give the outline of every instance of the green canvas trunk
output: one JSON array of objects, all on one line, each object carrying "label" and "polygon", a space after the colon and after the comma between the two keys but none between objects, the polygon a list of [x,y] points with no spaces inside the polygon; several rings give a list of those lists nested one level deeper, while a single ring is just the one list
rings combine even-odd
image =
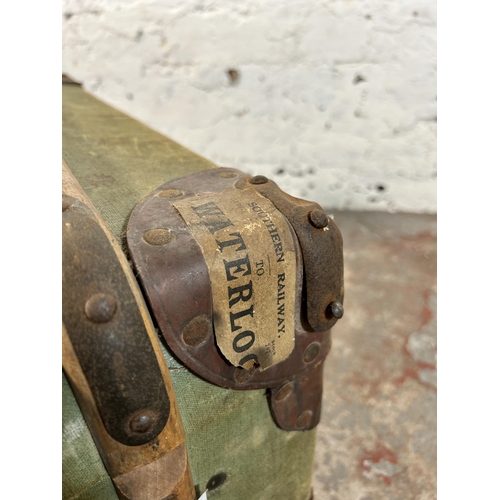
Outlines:
[{"label": "green canvas trunk", "polygon": [[[208,492],[208,497],[232,500],[264,500],[268,499],[307,500],[311,497],[311,485],[315,436],[315,431],[287,431],[280,429],[272,418],[265,390],[237,391],[216,386],[201,379],[176,360],[160,336],[163,353],[171,375],[185,431],[188,455],[194,483],[198,494],[202,494],[208,481],[216,474],[223,472],[228,476],[221,486]],[[63,88],[63,158],[127,255],[125,232],[131,212],[140,201],[160,185],[172,179],[215,167],[212,163],[89,95],[79,85],[65,84]],[[63,499],[97,500],[118,498],[111,480],[105,468],[68,382],[63,373],[62,384],[63,412]]]}]

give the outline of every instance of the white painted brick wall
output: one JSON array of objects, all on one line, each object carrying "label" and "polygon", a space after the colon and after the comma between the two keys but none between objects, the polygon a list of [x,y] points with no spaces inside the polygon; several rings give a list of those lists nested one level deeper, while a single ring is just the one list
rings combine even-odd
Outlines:
[{"label": "white painted brick wall", "polygon": [[[220,165],[240,168],[254,174],[265,174],[293,195],[316,200],[326,208],[423,212],[436,212],[436,11],[435,0],[211,0],[126,1],[114,0],[63,0],[63,71],[84,83],[85,89]],[[231,81],[228,70],[235,70],[238,76]]]}]

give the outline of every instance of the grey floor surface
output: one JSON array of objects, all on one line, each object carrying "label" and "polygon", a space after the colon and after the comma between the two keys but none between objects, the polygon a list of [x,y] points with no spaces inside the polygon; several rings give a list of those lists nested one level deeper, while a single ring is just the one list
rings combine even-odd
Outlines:
[{"label": "grey floor surface", "polygon": [[345,315],[332,330],[332,349],[326,361],[322,416],[318,429],[315,461],[314,500],[428,500],[436,498],[436,216],[429,215],[339,212],[334,217],[344,237],[345,281]]}]

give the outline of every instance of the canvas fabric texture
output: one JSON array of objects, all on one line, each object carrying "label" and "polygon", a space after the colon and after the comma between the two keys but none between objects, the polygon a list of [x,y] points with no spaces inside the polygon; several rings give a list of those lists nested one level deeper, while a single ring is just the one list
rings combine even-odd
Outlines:
[{"label": "canvas fabric texture", "polygon": [[[225,500],[265,500],[269,499],[308,500],[310,496],[315,438],[315,431],[285,431],[278,428],[272,418],[264,390],[239,391],[218,387],[199,378],[175,359],[159,335],[161,346],[171,375],[186,435],[187,449],[195,486],[201,495],[210,477],[219,472],[227,473],[226,482],[219,488],[209,493],[207,497]],[[124,236],[129,215],[141,199],[168,180],[215,167],[211,162],[198,156],[171,140],[91,96],[78,85],[63,85],[63,158],[127,254]],[[67,381],[63,374],[63,500],[113,499],[117,496]]]}]

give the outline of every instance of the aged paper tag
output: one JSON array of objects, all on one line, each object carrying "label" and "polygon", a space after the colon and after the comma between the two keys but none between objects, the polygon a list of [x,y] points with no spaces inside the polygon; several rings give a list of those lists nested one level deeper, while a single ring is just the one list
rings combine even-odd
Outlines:
[{"label": "aged paper tag", "polygon": [[249,369],[256,363],[262,370],[287,359],[294,347],[294,311],[296,276],[296,259],[292,237],[286,220],[270,201],[251,189],[242,190],[228,189],[219,194],[201,195],[196,198],[172,203],[187,224],[193,235],[202,248],[209,272],[213,297],[214,330],[218,347],[231,364]]}]

